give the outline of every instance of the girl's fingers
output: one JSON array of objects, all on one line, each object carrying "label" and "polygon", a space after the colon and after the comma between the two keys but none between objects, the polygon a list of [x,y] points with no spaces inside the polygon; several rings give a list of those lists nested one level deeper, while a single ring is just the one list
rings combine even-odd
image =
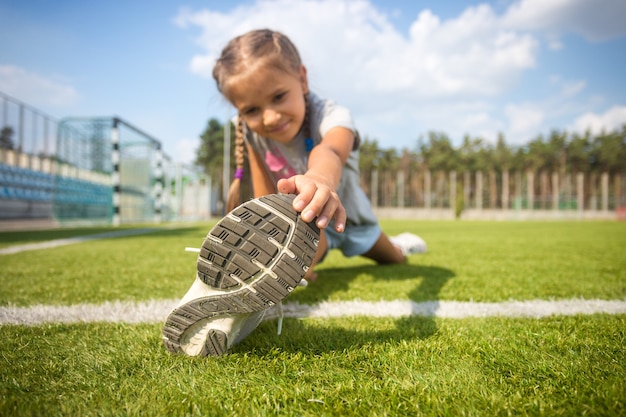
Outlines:
[{"label": "girl's fingers", "polygon": [[315,182],[305,176],[299,175],[290,178],[280,180],[277,184],[278,191],[284,193],[296,194],[293,204],[293,209],[301,213],[301,219],[308,223],[316,220],[316,225],[322,229],[327,227],[330,223],[331,219],[335,219],[335,230],[342,233],[345,227],[346,217],[345,209],[341,203],[337,194],[328,187]]},{"label": "girl's fingers", "polygon": [[340,233],[344,231],[347,218],[345,209],[335,193],[331,193],[332,198],[328,199],[328,200],[322,211],[318,216],[316,224],[319,228],[325,228],[330,224],[330,220],[334,218],[334,230]]},{"label": "girl's fingers", "polygon": [[337,211],[343,211],[343,208],[336,194],[331,192],[326,199],[317,218],[316,225],[320,228],[324,228],[328,226],[332,218],[336,218]]},{"label": "girl's fingers", "polygon": [[326,227],[333,215],[336,208],[340,203],[336,193],[332,192],[328,187],[320,186],[321,187],[316,187],[312,198],[306,207],[302,212],[302,216],[305,221],[310,222],[316,217],[318,217],[316,224],[322,228]]},{"label": "girl's fingers", "polygon": [[345,226],[347,219],[347,217],[345,209],[342,204],[339,204],[334,214],[335,226],[335,231],[339,233],[341,233],[345,230]]},{"label": "girl's fingers", "polygon": [[304,181],[296,184],[298,188],[296,191],[297,195],[293,203],[294,210],[301,212],[302,219],[309,223],[320,213],[314,201],[317,198],[318,190],[317,186],[312,182],[308,181]]},{"label": "girl's fingers", "polygon": [[[320,229],[328,227],[332,220],[336,221],[334,227],[337,232],[343,232],[345,228],[346,218],[346,211],[335,192],[330,192],[326,193],[318,193],[313,201],[314,203],[320,194],[324,196],[320,201],[319,205],[314,206],[311,208],[311,212],[318,210],[316,224]],[[308,221],[307,215],[304,220]],[[309,208],[305,209],[305,214]]]},{"label": "girl's fingers", "polygon": [[297,189],[295,181],[295,177],[290,177],[292,178],[280,179],[277,183],[277,188],[280,193],[287,194],[295,194]]}]

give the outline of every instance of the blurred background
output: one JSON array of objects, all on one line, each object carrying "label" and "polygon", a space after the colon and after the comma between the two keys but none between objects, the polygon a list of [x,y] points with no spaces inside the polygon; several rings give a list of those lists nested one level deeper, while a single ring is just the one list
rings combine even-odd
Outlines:
[{"label": "blurred background", "polygon": [[123,2],[88,3],[70,0],[59,2],[0,0],[0,223],[13,225],[25,221],[44,225],[113,224],[207,219],[223,213],[223,197],[233,171],[228,140],[235,130],[226,125],[235,111],[218,93],[210,76],[213,63],[228,40],[253,28],[267,27],[285,32],[298,47],[309,72],[310,85],[318,95],[334,99],[351,110],[364,141],[361,151],[362,184],[381,216],[448,219],[623,218],[626,201],[626,81],[622,73],[626,63],[626,2],[615,0],[420,1],[318,0]]}]

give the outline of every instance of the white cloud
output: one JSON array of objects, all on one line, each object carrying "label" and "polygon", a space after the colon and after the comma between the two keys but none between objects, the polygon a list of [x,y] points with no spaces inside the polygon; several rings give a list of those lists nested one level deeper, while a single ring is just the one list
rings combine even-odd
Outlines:
[{"label": "white cloud", "polygon": [[80,96],[76,90],[72,86],[61,83],[16,66],[8,65],[0,65],[0,90],[14,97],[19,100],[34,106],[51,107],[67,107],[74,104],[79,101]]},{"label": "white cloud", "polygon": [[580,80],[578,81],[570,82],[565,84],[563,87],[562,91],[562,95],[565,97],[572,97],[577,95],[584,90],[587,84],[585,81]]},{"label": "white cloud", "polygon": [[500,28],[497,17],[489,6],[469,7],[459,18],[443,21],[428,10],[421,12],[411,27],[409,37],[401,35],[390,23],[387,16],[379,12],[370,2],[363,0],[327,0],[315,1],[278,0],[274,1],[258,1],[252,5],[239,7],[228,13],[182,10],[175,21],[183,28],[199,26],[202,32],[197,40],[205,53],[194,56],[190,65],[192,71],[209,78],[213,65],[222,48],[230,38],[253,28],[270,27],[285,32],[298,47],[309,70],[312,85],[323,91],[331,91],[335,98],[359,108],[366,102],[368,106],[388,106],[392,104],[387,97],[392,94],[405,100],[419,100],[457,96],[477,97],[497,95],[509,88],[523,71],[535,65],[536,42],[533,37]]},{"label": "white cloud", "polygon": [[519,103],[510,103],[505,106],[504,113],[507,120],[507,125],[503,130],[506,134],[506,138],[509,143],[520,145],[535,138],[541,134],[545,134],[554,128],[565,129],[559,122],[564,118],[571,120],[568,115],[579,114],[581,108],[590,104],[581,103],[579,97],[586,87],[586,82],[581,80],[567,80],[557,76],[552,76],[550,80],[556,91],[539,100]]},{"label": "white cloud", "polygon": [[[379,140],[382,146],[411,147],[419,136],[429,130],[442,131],[459,140],[466,133],[494,141],[498,132],[503,132],[510,143],[523,143],[552,128],[551,123],[581,113],[575,102],[587,86],[585,80],[564,81],[555,76],[554,92],[541,92],[531,101],[500,103],[528,70],[536,67],[539,49],[538,35],[547,37],[549,47],[555,50],[565,47],[562,34],[574,31],[592,39],[602,39],[626,32],[618,16],[624,16],[625,1],[597,0],[517,0],[500,16],[487,3],[468,7],[456,17],[444,19],[426,8],[416,15],[407,33],[400,33],[391,22],[392,17],[380,12],[369,0],[258,0],[225,12],[182,9],[174,21],[187,30],[200,30],[196,40],[202,51],[190,59],[190,71],[210,79],[214,63],[228,40],[251,29],[267,27],[281,31],[290,37],[297,46],[309,71],[309,80],[313,90],[324,97],[329,97],[350,108],[362,133]],[[611,7],[612,12],[597,9]]]},{"label": "white cloud", "polygon": [[555,94],[544,100],[535,102],[527,102],[519,104],[510,104],[505,107],[505,114],[508,120],[508,125],[505,130],[507,141],[512,144],[523,144],[535,138],[539,135],[548,133],[555,125],[551,124],[556,120],[564,118],[571,121],[570,114],[580,114],[568,126],[563,125],[558,129],[583,134],[587,131],[594,135],[621,129],[626,122],[626,106],[617,105],[600,114],[588,111],[581,114],[580,110],[602,104],[594,97],[589,103],[572,101],[585,87],[585,83],[581,81],[568,81],[558,80],[560,90]]},{"label": "white cloud", "polygon": [[576,119],[573,126],[573,130],[581,134],[588,130],[593,134],[599,134],[603,132],[608,132],[620,129],[626,122],[626,106],[614,106],[602,114],[597,114],[592,112],[586,113]]},{"label": "white cloud", "polygon": [[[612,38],[626,34],[626,2],[621,0],[521,0],[510,6],[503,18],[503,22],[506,26],[516,29],[542,31],[552,35],[573,32],[577,33],[590,40],[600,40]],[[554,45],[561,45],[553,39]]]},{"label": "white cloud", "polygon": [[461,137],[462,135],[469,134],[473,137],[479,137],[494,144],[497,138],[497,133],[504,130],[504,124],[493,117],[490,111],[482,111],[477,109],[472,112],[469,112],[461,119],[459,124],[460,130],[454,132],[456,137]]},{"label": "white cloud", "polygon": [[174,153],[172,156],[173,160],[186,164],[192,164],[195,159],[197,151],[199,144],[199,139],[194,139],[184,138],[176,141],[174,145]]},{"label": "white cloud", "polygon": [[507,139],[509,143],[520,144],[536,137],[542,130],[545,117],[545,113],[543,109],[536,105],[527,103],[528,104],[511,104],[506,106],[505,113],[509,122]]}]

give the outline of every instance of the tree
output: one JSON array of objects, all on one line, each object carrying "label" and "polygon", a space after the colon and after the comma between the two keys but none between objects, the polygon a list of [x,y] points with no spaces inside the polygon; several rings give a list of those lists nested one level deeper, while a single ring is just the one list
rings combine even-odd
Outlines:
[{"label": "tree", "polygon": [[526,166],[533,171],[540,171],[545,170],[549,163],[548,161],[550,157],[549,154],[550,154],[547,143],[544,140],[543,136],[539,135],[534,139],[529,142],[526,148],[526,155],[527,161]]},{"label": "tree", "polygon": [[14,132],[13,128],[9,126],[6,126],[1,129],[0,134],[0,148],[3,149],[10,149],[10,150],[14,149],[14,142],[13,140]]},{"label": "tree", "polygon": [[594,166],[601,172],[607,172],[611,174],[618,173],[622,173],[626,172],[626,125],[624,125],[621,132],[617,131],[607,134],[602,134],[596,137],[593,142],[592,158]]},{"label": "tree", "polygon": [[359,168],[362,173],[369,175],[371,175],[371,172],[377,168],[379,163],[380,155],[381,150],[380,149],[378,143],[375,139],[371,140],[366,136],[361,143],[359,147]]},{"label": "tree", "polygon": [[[203,168],[204,172],[211,178],[221,178],[224,161],[224,126],[216,119],[213,118],[208,121],[205,131],[201,134],[200,139],[201,143],[196,156],[195,164]],[[231,129],[231,143],[234,143],[234,129]]]},{"label": "tree", "polygon": [[513,153],[510,147],[507,146],[505,138],[503,134],[499,132],[495,148],[493,151],[493,168],[502,171],[500,172],[508,171],[512,165],[513,157]]},{"label": "tree", "polygon": [[567,143],[567,137],[566,133],[555,130],[553,130],[550,135],[547,146],[547,150],[548,154],[546,155],[547,169],[552,172],[559,172],[563,175],[566,171]]},{"label": "tree", "polygon": [[477,149],[475,158],[476,162],[476,170],[486,172],[492,170],[495,164],[494,161],[494,152],[493,145],[486,141],[481,139],[480,142],[481,146]]},{"label": "tree", "polygon": [[458,148],[458,158],[459,162],[458,171],[463,172],[474,172],[477,168],[477,155],[478,151],[482,148],[483,144],[483,140],[480,138],[471,138],[467,133],[463,139],[462,145]]},{"label": "tree", "polygon": [[567,167],[571,172],[576,173],[581,172],[586,173],[590,172],[591,166],[591,157],[590,153],[592,149],[592,141],[588,130],[583,137],[578,134],[574,134],[567,146]]},{"label": "tree", "polygon": [[[223,177],[224,157],[224,127],[216,118],[211,118],[208,122],[206,128],[200,137],[200,145],[197,151],[195,165],[202,167],[203,171],[217,184],[219,195],[223,195],[224,191]],[[231,124],[230,134],[231,149],[230,168],[232,173],[235,167],[234,148],[234,142],[235,129]],[[247,187],[245,192],[247,193]]]},{"label": "tree", "polygon": [[419,149],[426,165],[432,171],[453,171],[458,165],[458,158],[456,150],[453,147],[449,138],[445,133],[433,132],[428,132],[428,143],[425,143],[421,137],[419,140]]}]

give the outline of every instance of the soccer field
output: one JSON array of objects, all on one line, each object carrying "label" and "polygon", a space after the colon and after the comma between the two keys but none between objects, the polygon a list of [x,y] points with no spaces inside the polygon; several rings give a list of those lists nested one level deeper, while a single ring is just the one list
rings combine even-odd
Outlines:
[{"label": "soccer field", "polygon": [[312,415],[625,415],[626,407],[626,222],[431,222],[383,220],[383,229],[391,235],[406,231],[421,235],[428,243],[429,253],[411,256],[407,265],[378,266],[362,258],[347,258],[333,251],[317,269],[320,279],[304,288],[298,288],[285,302],[286,315],[281,336],[276,335],[276,319],[264,321],[251,336],[222,357],[194,358],[170,355],[161,344],[161,327],[166,314],[192,283],[196,256],[182,249],[200,244],[211,225],[192,225],[144,230],[129,228],[126,236],[110,235],[111,229],[86,228],[36,232],[0,232],[0,415]]}]

